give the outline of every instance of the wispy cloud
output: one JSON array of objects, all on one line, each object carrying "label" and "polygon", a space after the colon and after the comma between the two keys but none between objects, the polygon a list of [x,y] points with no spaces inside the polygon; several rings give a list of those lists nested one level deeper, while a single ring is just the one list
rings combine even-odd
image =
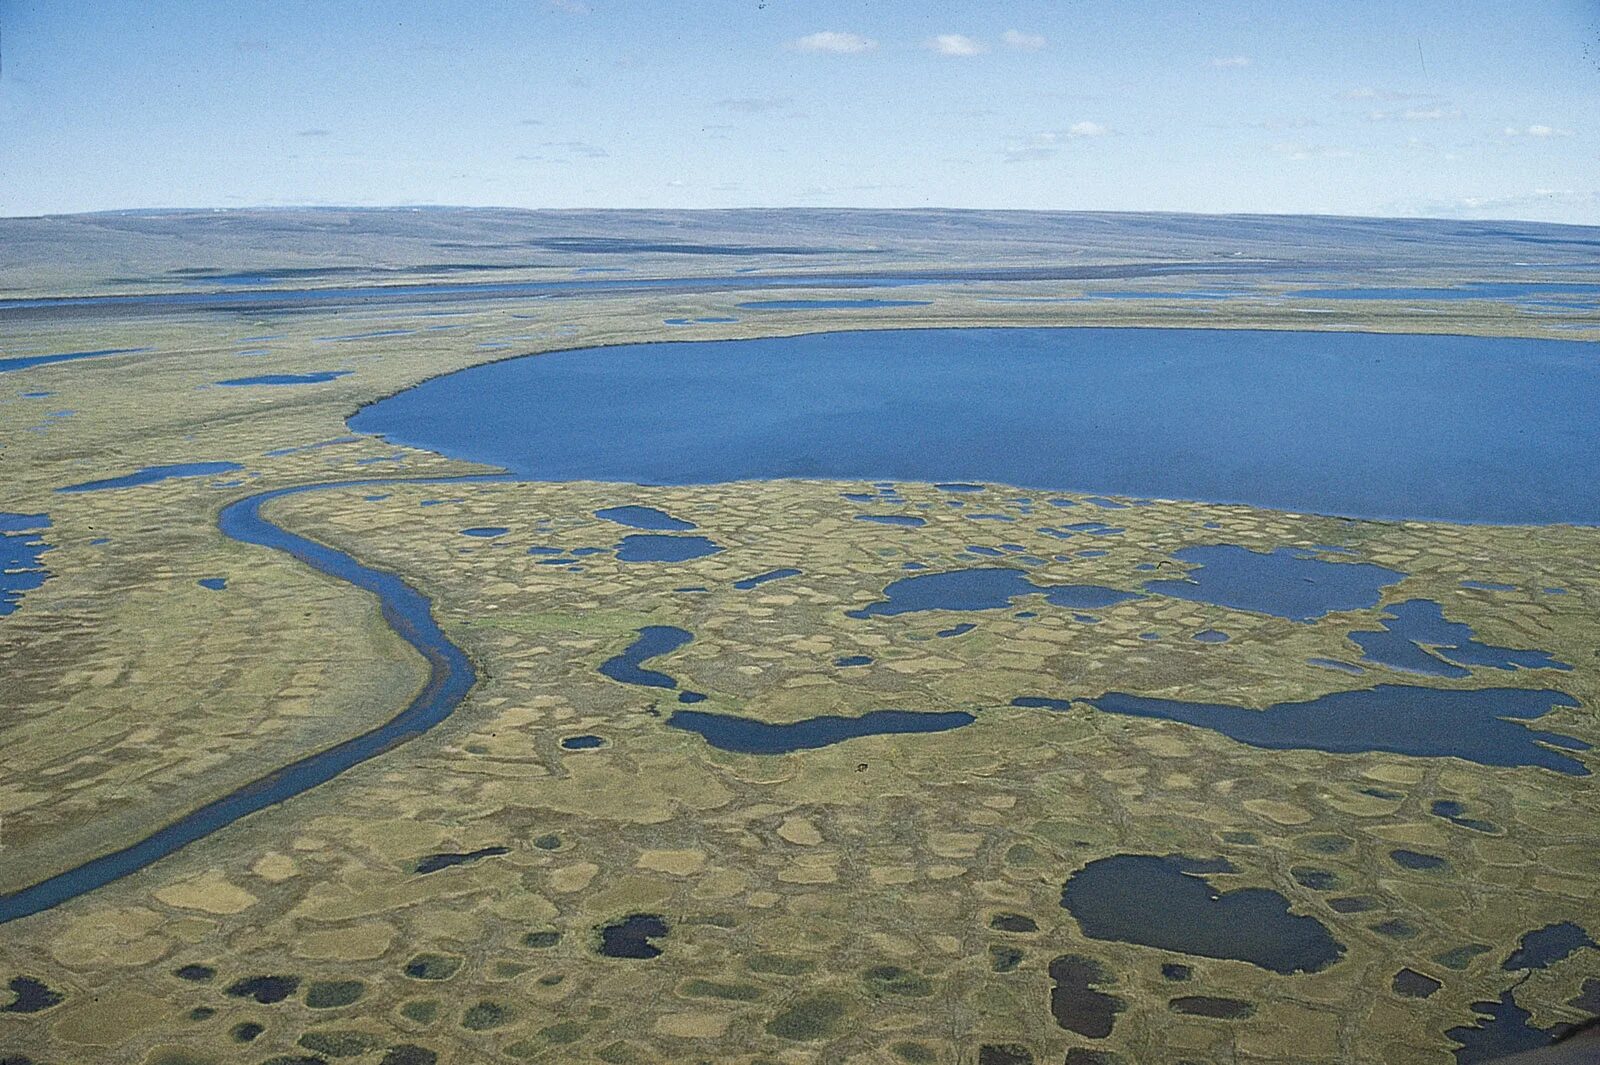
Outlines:
[{"label": "wispy cloud", "polygon": [[1002,36],[1003,43],[1008,47],[1019,51],[1034,52],[1041,50],[1046,46],[1047,40],[1043,35],[1029,34],[1013,29],[1007,29]]},{"label": "wispy cloud", "polygon": [[1317,159],[1325,160],[1351,158],[1353,153],[1345,149],[1334,146],[1296,142],[1280,142],[1271,146],[1274,152],[1288,159],[1299,161]]},{"label": "wispy cloud", "polygon": [[588,4],[580,0],[547,0],[547,6],[552,9],[571,14],[588,14],[591,10]]},{"label": "wispy cloud", "polygon": [[1002,151],[1002,159],[1009,164],[1044,160],[1056,155],[1064,143],[1075,140],[1105,136],[1113,131],[1102,124],[1087,120],[1075,122],[1065,129],[1039,132],[1018,140]]},{"label": "wispy cloud", "polygon": [[1338,94],[1339,99],[1354,101],[1402,102],[1409,100],[1420,100],[1429,98],[1430,94],[1423,94],[1401,91],[1379,89],[1367,86],[1345,90]]},{"label": "wispy cloud", "polygon": [[859,54],[874,50],[877,46],[877,41],[853,33],[836,31],[821,31],[791,41],[785,46],[794,51],[841,54]]},{"label": "wispy cloud", "polygon": [[543,142],[543,146],[564,149],[573,155],[596,159],[606,158],[610,155],[604,148],[579,140],[568,140],[566,141],[551,141]]},{"label": "wispy cloud", "polygon": [[1367,119],[1374,122],[1395,121],[1424,122],[1450,120],[1462,117],[1462,113],[1458,108],[1440,107],[1417,107],[1400,110],[1376,110],[1368,112]]},{"label": "wispy cloud", "polygon": [[1572,131],[1543,124],[1534,124],[1524,127],[1505,127],[1504,134],[1508,137],[1525,137],[1543,139],[1573,136]]},{"label": "wispy cloud", "polygon": [[788,97],[743,97],[739,98],[725,98],[717,101],[712,105],[718,109],[735,113],[752,114],[764,113],[786,109],[792,106],[793,100]]},{"label": "wispy cloud", "polygon": [[1241,55],[1222,57],[1216,57],[1211,60],[1211,66],[1218,68],[1240,68],[1249,66],[1251,62],[1250,57]]},{"label": "wispy cloud", "polygon": [[317,138],[326,137],[331,135],[331,130],[324,128],[309,128],[296,131],[296,136],[311,138]]},{"label": "wispy cloud", "polygon": [[988,51],[987,45],[976,39],[960,34],[941,34],[924,41],[926,47],[942,55],[957,57],[963,57],[977,55]]}]

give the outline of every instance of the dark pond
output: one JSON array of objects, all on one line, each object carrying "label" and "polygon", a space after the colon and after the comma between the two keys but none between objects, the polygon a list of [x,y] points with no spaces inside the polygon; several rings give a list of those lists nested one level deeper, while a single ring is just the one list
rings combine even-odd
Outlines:
[{"label": "dark pond", "polygon": [[668,726],[698,733],[713,747],[738,753],[770,755],[824,747],[863,736],[941,732],[965,726],[977,720],[967,712],[917,712],[885,709],[872,711],[859,716],[819,716],[785,724],[772,724],[734,715],[678,710],[667,719]]},{"label": "dark pond", "polygon": [[1566,671],[1572,668],[1544,651],[1506,648],[1478,642],[1470,625],[1445,619],[1440,604],[1428,599],[1413,599],[1387,606],[1379,620],[1382,631],[1354,631],[1349,634],[1351,640],[1362,648],[1364,660],[1405,672],[1456,678],[1471,676],[1469,665],[1505,670],[1544,668]]},{"label": "dark pond", "polygon": [[870,665],[874,660],[871,656],[863,655],[854,655],[850,656],[843,656],[835,659],[834,664],[839,667],[854,667]]},{"label": "dark pond", "polygon": [[802,570],[791,568],[780,568],[735,581],[732,586],[736,589],[743,590],[748,590],[771,581],[784,579],[800,575]]},{"label": "dark pond", "polygon": [[1436,816],[1443,818],[1460,827],[1484,833],[1497,833],[1498,826],[1488,821],[1465,816],[1465,807],[1461,803],[1451,800],[1435,800],[1430,807],[1430,812]]},{"label": "dark pond", "polygon": [[855,520],[880,524],[910,527],[921,527],[926,525],[926,519],[911,515],[879,514],[864,514],[856,516]]},{"label": "dark pond", "polygon": [[930,305],[931,301],[922,300],[844,299],[789,299],[785,300],[768,300],[744,302],[736,305],[743,309],[760,310],[850,309],[902,307]]},{"label": "dark pond", "polygon": [[328,382],[353,373],[349,370],[300,373],[281,373],[257,375],[218,381],[218,385],[229,387],[269,386],[285,386]]},{"label": "dark pond", "polygon": [[1148,592],[1308,622],[1335,611],[1371,608],[1379,602],[1383,588],[1403,580],[1404,574],[1374,564],[1325,560],[1314,551],[1282,546],[1270,552],[1259,552],[1231,544],[1186,547],[1175,552],[1172,558],[1193,568],[1183,578],[1150,580],[1143,585]]},{"label": "dark pond", "polygon": [[1502,967],[1506,972],[1545,968],[1568,957],[1582,949],[1600,949],[1584,928],[1570,921],[1552,924],[1526,934],[1521,939],[1518,947],[1504,962]]},{"label": "dark pond", "polygon": [[1391,987],[1396,994],[1409,998],[1428,998],[1443,986],[1440,981],[1409,968],[1402,968],[1392,978]]},{"label": "dark pond", "polygon": [[605,746],[605,740],[600,736],[589,734],[564,737],[560,742],[561,749],[570,750],[586,750],[597,749]]},{"label": "dark pond", "polygon": [[1039,585],[1032,582],[1024,571],[1005,567],[976,567],[959,570],[918,574],[891,582],[884,590],[885,599],[846,614],[853,618],[896,615],[927,610],[973,611],[1006,608],[1014,599],[1041,594],[1052,605],[1073,609],[1099,609],[1140,598],[1138,594],[1096,585]]},{"label": "dark pond", "polygon": [[43,531],[51,526],[48,516],[0,512],[0,617],[13,612],[25,592],[40,587],[50,575],[40,563],[43,554],[52,548],[42,538]]},{"label": "dark pond", "polygon": [[123,488],[153,484],[170,479],[209,476],[236,471],[243,468],[240,464],[232,462],[195,462],[144,467],[132,473],[117,477],[98,480],[57,488],[56,492],[73,493]]},{"label": "dark pond", "polygon": [[462,535],[479,538],[493,538],[503,535],[509,531],[507,527],[497,527],[486,526],[482,527],[471,527],[460,530]]},{"label": "dark pond", "polygon": [[1226,862],[1199,863],[1177,856],[1119,855],[1091,862],[1069,878],[1064,887],[1061,902],[1090,938],[1130,943],[1199,956],[1244,961],[1278,973],[1316,972],[1338,961],[1345,950],[1314,917],[1291,914],[1287,898],[1273,890],[1255,887],[1218,892],[1199,873],[1227,870]]},{"label": "dark pond", "polygon": [[1227,863],[1201,864],[1176,856],[1157,857],[1150,854],[1120,854],[1088,864],[1068,879],[1061,892],[1061,902],[1091,939],[1107,939],[1209,958],[1227,958],[1250,963],[1273,972],[1316,972],[1336,962],[1345,951],[1317,918],[1291,914],[1288,899],[1264,887],[1241,887],[1232,891],[1216,891],[1199,872],[1220,872]]},{"label": "dark pond", "polygon": [[1050,996],[1050,1008],[1058,1026],[1087,1038],[1102,1039],[1110,1035],[1117,1015],[1126,1008],[1126,1003],[1116,996],[1097,990],[1098,986],[1108,983],[1112,980],[1111,974],[1095,959],[1077,955],[1065,955],[1052,960],[1047,973],[1055,983]]},{"label": "dark pond", "polygon": [[680,562],[715,554],[722,550],[721,546],[704,536],[692,536],[642,533],[624,536],[616,547],[616,556],[619,561],[632,563],[645,562]]},{"label": "dark pond", "polygon": [[653,531],[668,531],[673,532],[694,530],[697,526],[693,523],[679,519],[657,508],[639,505],[624,505],[600,509],[594,512],[596,517],[632,528]]},{"label": "dark pond", "polygon": [[[1371,689],[1337,692],[1308,701],[1276,704],[1261,710],[1223,704],[1206,704],[1114,693],[1081,701],[1103,712],[1176,721],[1218,731],[1237,741],[1266,749],[1310,749],[1339,753],[1388,752],[1427,757],[1457,757],[1485,765],[1541,767],[1573,775],[1588,775],[1585,764],[1551,747],[1588,751],[1590,745],[1565,735],[1533,729],[1520,722],[1539,718],[1554,708],[1579,706],[1576,699],[1559,691],[1509,688],[1447,690],[1401,685],[1379,685]],[[1014,698],[1014,706],[1066,709],[1073,701],[1038,697]]]},{"label": "dark pond", "polygon": [[0,1008],[0,1012],[23,1013],[36,1013],[57,1005],[64,1000],[64,996],[40,980],[27,976],[15,976],[10,979],[7,986],[14,996],[11,1002]]},{"label": "dark pond", "polygon": [[417,862],[414,872],[419,875],[427,875],[444,869],[475,862],[487,857],[498,856],[510,853],[509,847],[501,846],[491,846],[468,852],[443,852],[427,855]]},{"label": "dark pond", "polygon": [[1254,1016],[1255,1006],[1248,1001],[1218,996],[1195,995],[1178,997],[1169,1000],[1168,1007],[1172,1012],[1183,1015],[1206,1017],[1216,1019],[1242,1019]]},{"label": "dark pond", "polygon": [[936,636],[940,638],[949,638],[958,637],[974,630],[977,625],[970,623],[962,623],[948,629],[937,631]]},{"label": "dark pond", "polygon": [[608,957],[631,959],[650,959],[660,955],[663,950],[650,941],[668,936],[669,928],[660,916],[652,914],[633,914],[624,919],[599,927],[600,953]]},{"label": "dark pond", "polygon": [[1446,1037],[1460,1045],[1455,1054],[1458,1065],[1493,1061],[1513,1054],[1546,1046],[1552,1042],[1555,1032],[1538,1029],[1531,1024],[1531,1014],[1515,1003],[1512,991],[1506,991],[1495,1001],[1472,1002],[1472,1010],[1479,1015],[1474,1025],[1456,1027],[1445,1032]]},{"label": "dark pond", "polygon": [[[803,477],[838,480],[997,483],[1137,496],[1247,503],[1289,510],[1358,516],[1505,522],[1600,522],[1600,434],[1589,431],[1600,402],[1600,362],[1589,343],[1521,339],[1313,332],[1156,329],[918,329],[828,333],[760,340],[617,346],[515,359],[448,374],[364,408],[351,419],[352,428],[461,458],[509,468],[526,479],[686,484]],[[1047,446],[1018,447],[1043,425],[1094,425],[1095,431],[1053,435]]]},{"label": "dark pond", "polygon": [[198,585],[209,590],[218,591],[225,589],[227,582],[225,578],[216,577],[214,578],[202,578],[197,581]]},{"label": "dark pond", "polygon": [[638,638],[620,654],[608,659],[598,667],[599,673],[622,683],[676,690],[678,686],[674,678],[662,672],[642,668],[642,663],[648,659],[668,654],[690,643],[693,639],[691,632],[672,626],[647,626],[638,630]]},{"label": "dark pond", "polygon": [[1443,868],[1449,863],[1442,857],[1402,848],[1391,850],[1389,857],[1397,864],[1404,868],[1416,871],[1430,871]]},{"label": "dark pond", "polygon": [[153,350],[149,348],[130,348],[126,349],[107,349],[11,358],[0,358],[0,373],[15,371],[37,366],[84,359],[115,355],[147,352]]}]

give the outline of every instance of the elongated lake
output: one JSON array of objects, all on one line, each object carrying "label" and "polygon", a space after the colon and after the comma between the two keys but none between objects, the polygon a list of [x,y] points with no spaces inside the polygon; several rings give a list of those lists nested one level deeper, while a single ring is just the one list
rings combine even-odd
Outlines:
[{"label": "elongated lake", "polygon": [[854,331],[755,340],[629,345],[557,352],[475,367],[424,383],[357,412],[350,427],[464,459],[500,465],[527,479],[683,484],[786,478],[970,482],[1221,502],[1351,516],[1515,523],[1600,523],[1600,346],[1580,342],[1357,333],[1173,329],[1030,328]]}]

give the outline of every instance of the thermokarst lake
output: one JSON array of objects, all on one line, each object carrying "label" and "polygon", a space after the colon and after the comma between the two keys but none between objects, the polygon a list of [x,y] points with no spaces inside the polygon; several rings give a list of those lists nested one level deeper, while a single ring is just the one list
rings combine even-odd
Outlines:
[{"label": "thermokarst lake", "polygon": [[[1599,1006],[1596,610],[1600,600],[1600,365],[1592,342],[1524,322],[1525,300],[1568,290],[1343,271],[1193,259],[1032,268],[977,260],[895,271],[840,241],[560,232],[516,246],[572,261],[534,276],[441,269],[383,278],[221,259],[177,287],[0,301],[7,355],[73,354],[7,369],[0,443],[8,563],[0,587],[7,757],[0,773],[0,1049],[31,1064],[746,1060],[932,1062],[1469,1062],[1548,1043]],[[634,255],[714,257],[744,246],[830,257],[813,279],[782,258],[681,276]],[[1344,328],[1306,328],[1328,300]]]}]

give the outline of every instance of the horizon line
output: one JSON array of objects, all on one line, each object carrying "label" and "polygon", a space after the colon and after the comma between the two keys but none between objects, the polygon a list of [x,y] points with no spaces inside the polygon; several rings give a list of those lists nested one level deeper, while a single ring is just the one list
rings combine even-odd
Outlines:
[{"label": "horizon line", "polygon": [[373,205],[308,203],[222,206],[175,206],[112,208],[32,214],[6,214],[0,208],[0,222],[66,219],[111,216],[242,213],[257,212],[406,212],[443,211],[472,212],[516,212],[532,214],[591,213],[636,214],[727,214],[745,212],[779,212],[913,214],[1103,215],[1259,219],[1330,219],[1379,222],[1433,222],[1476,225],[1509,223],[1570,229],[1600,229],[1600,223],[1562,222],[1513,217],[1467,218],[1440,215],[1410,214],[1376,215],[1305,211],[1188,211],[1153,208],[1147,209],[1043,208],[809,206],[804,205],[717,207],[532,207],[505,205],[430,203],[404,203]]}]

